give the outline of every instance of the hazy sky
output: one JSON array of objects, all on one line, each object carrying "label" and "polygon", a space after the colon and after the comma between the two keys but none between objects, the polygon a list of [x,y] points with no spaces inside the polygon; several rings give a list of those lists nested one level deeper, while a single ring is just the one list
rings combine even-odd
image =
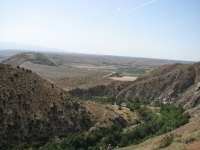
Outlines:
[{"label": "hazy sky", "polygon": [[13,42],[21,44],[25,44],[34,45],[51,48],[57,48],[74,52],[97,54],[117,55],[139,57],[157,58],[183,60],[200,61],[200,0],[0,0],[0,42]]}]

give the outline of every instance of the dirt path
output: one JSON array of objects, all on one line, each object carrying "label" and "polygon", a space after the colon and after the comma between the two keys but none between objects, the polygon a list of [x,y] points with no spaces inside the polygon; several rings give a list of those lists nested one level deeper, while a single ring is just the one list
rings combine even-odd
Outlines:
[{"label": "dirt path", "polygon": [[122,81],[133,81],[137,79],[137,77],[121,76],[123,77],[118,76],[116,72],[113,72],[107,75],[103,76],[103,78],[108,78],[113,80]]},{"label": "dirt path", "polygon": [[105,116],[107,112],[105,109],[103,116],[102,114],[101,120],[100,118],[99,120],[94,126],[98,127],[99,125],[100,127],[100,123],[104,120],[103,119]]},{"label": "dirt path", "polygon": [[126,76],[122,77],[107,77],[110,79],[120,81],[133,81],[137,79],[137,77],[129,77]]},{"label": "dirt path", "polygon": [[106,109],[101,119],[101,121],[102,121],[107,112]]}]

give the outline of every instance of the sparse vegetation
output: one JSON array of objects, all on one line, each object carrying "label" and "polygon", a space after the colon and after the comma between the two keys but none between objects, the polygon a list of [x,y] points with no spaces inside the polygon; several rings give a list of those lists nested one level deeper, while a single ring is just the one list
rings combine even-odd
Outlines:
[{"label": "sparse vegetation", "polygon": [[[59,143],[55,142],[50,142],[43,147],[44,148],[51,145],[57,148],[64,149],[68,148],[75,149],[88,149],[89,146],[91,150],[92,149],[98,149],[102,148],[105,149],[108,144],[110,144],[115,147],[122,147],[130,145],[134,145],[140,143],[148,138],[163,134],[177,128],[176,124],[172,124],[172,122],[180,122],[179,126],[184,124],[188,122],[189,116],[183,114],[182,108],[177,108],[171,105],[164,105],[157,102],[155,106],[160,107],[160,114],[159,116],[154,112],[150,110],[144,110],[146,109],[141,110],[143,106],[148,104],[146,101],[139,98],[137,98],[128,101],[134,103],[140,106],[133,111],[143,111],[146,113],[142,113],[140,120],[144,120],[146,123],[133,129],[133,130],[127,132],[123,132],[123,127],[119,125],[113,125],[109,127],[93,131],[88,134],[83,133],[70,135]],[[162,148],[170,145],[174,138],[174,134],[170,134],[165,136],[159,143],[158,147]],[[174,121],[169,122],[169,118]],[[137,123],[141,123],[138,120]],[[179,116],[178,118],[175,116]]]},{"label": "sparse vegetation", "polygon": [[194,141],[200,137],[200,130],[194,130],[194,131],[188,134],[182,135],[181,141],[187,144],[188,143],[192,142],[193,141]]},{"label": "sparse vegetation", "polygon": [[[25,52],[27,53],[20,53],[13,56],[7,59],[3,60],[3,63],[9,64],[15,66],[19,69],[20,67],[18,66],[22,64],[26,61],[29,61],[36,64],[48,65],[55,66],[55,63],[51,61],[45,56],[39,53],[29,52]],[[25,71],[30,72],[32,71],[28,69]]]},{"label": "sparse vegetation", "polygon": [[165,137],[159,141],[158,146],[159,148],[163,148],[168,146],[172,143],[174,139],[174,136],[171,132],[170,135],[165,135]]},{"label": "sparse vegetation", "polygon": [[[10,149],[19,147],[23,149],[31,147],[31,143],[33,143],[33,147],[38,147],[44,145],[51,137],[52,139],[54,134],[59,137],[62,132],[62,138],[67,136],[69,133],[74,132],[81,130],[87,130],[91,124],[90,119],[87,115],[86,110],[82,109],[75,99],[67,96],[64,91],[62,95],[63,99],[60,99],[60,93],[62,90],[58,88],[52,88],[50,83],[42,79],[35,74],[31,73],[32,72],[11,67],[11,66],[0,64],[0,68],[3,68],[4,71],[1,71],[0,74],[1,79],[0,82],[0,124],[1,130],[4,131],[0,133],[0,149]],[[71,120],[69,116],[74,116],[73,121]],[[48,106],[53,103],[52,107]]]},{"label": "sparse vegetation", "polygon": [[[109,143],[114,147],[123,147],[138,144],[148,139],[171,131],[189,122],[190,115],[184,112],[183,108],[169,105],[169,102],[173,104],[182,93],[189,87],[193,90],[191,86],[196,82],[195,67],[187,67],[190,65],[184,65],[183,68],[180,64],[176,64],[171,68],[165,66],[160,69],[152,71],[144,76],[139,77],[136,82],[113,82],[106,80],[101,80],[103,84],[99,86],[97,80],[91,80],[90,85],[87,85],[92,76],[80,78],[77,82],[73,82],[76,89],[69,92],[73,97],[66,92],[58,88],[59,84],[67,79],[60,79],[58,83],[53,81],[50,83],[34,74],[31,70],[18,67],[14,68],[8,65],[4,65],[0,64],[1,75],[0,86],[1,84],[0,99],[0,126],[5,133],[0,133],[0,149],[14,149],[18,148],[23,149],[49,149],[75,149],[82,150],[87,149],[94,150],[105,149]],[[186,144],[197,140],[200,136],[197,130],[189,134],[180,136],[173,134],[168,134],[158,142],[158,148],[168,147],[172,142],[183,142]],[[117,70],[119,66],[126,73],[138,74],[146,73],[147,68],[139,66],[133,66],[136,68],[130,69],[128,64],[123,64],[112,62],[103,61],[95,62],[97,66],[101,63],[107,67],[111,64],[115,67],[113,70]],[[169,85],[175,91],[170,91],[170,95],[166,99],[167,105],[154,100],[155,96],[157,98],[162,91],[167,89]],[[90,102],[95,104],[97,110],[85,107]],[[66,62],[72,63],[73,60],[63,60],[62,64],[66,64]],[[90,69],[94,71],[90,64],[86,74],[90,73]],[[70,78],[68,87],[70,87],[71,81],[78,78]],[[178,80],[176,84],[172,83],[175,79]],[[70,68],[81,67],[79,66],[73,66],[75,63]],[[83,88],[87,84],[84,89],[79,88],[80,84]],[[135,95],[141,96],[144,98],[136,97]],[[94,111],[98,111],[98,115],[94,113]],[[153,84],[155,89],[150,88]],[[150,103],[149,99],[155,102]],[[180,68],[180,72],[175,70]],[[186,76],[182,73],[186,71]],[[121,98],[126,96],[127,99]],[[178,73],[181,75],[179,79]],[[165,98],[161,97],[161,101]],[[170,98],[174,98],[172,102]],[[99,76],[99,79],[104,77]],[[128,94],[127,90],[131,91]],[[86,86],[93,86],[89,88]],[[67,82],[63,82],[65,85]],[[165,82],[166,80],[170,83]]]}]

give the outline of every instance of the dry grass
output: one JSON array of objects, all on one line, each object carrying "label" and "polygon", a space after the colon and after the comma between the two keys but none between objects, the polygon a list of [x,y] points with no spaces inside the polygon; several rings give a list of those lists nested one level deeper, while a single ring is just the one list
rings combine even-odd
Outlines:
[{"label": "dry grass", "polygon": [[32,62],[37,64],[46,65],[55,66],[55,63],[51,61],[45,56],[39,53],[30,52],[26,52],[24,53],[20,53],[9,58],[4,60],[3,63],[9,64],[13,66],[19,66],[25,62],[27,61]]},{"label": "dry grass", "polygon": [[135,125],[135,120],[138,119],[139,119],[138,114],[135,112],[133,112],[128,109],[123,109],[123,108],[119,110],[118,107],[115,107],[114,111],[122,116],[123,116],[123,118],[127,121],[128,125],[126,129],[126,130],[130,130],[130,129],[135,126],[132,125]]},{"label": "dry grass", "polygon": [[[175,135],[175,137],[173,141],[168,147],[163,148],[163,150],[198,150],[200,147],[200,119],[199,121],[198,119],[193,122],[187,124],[171,132],[169,132]],[[123,148],[119,148],[119,150],[153,150],[158,149],[160,142],[165,136],[165,135],[170,134],[168,133],[166,134],[152,138],[140,144]]]},{"label": "dry grass", "polygon": [[91,128],[91,130],[99,127],[104,127],[112,125],[113,123],[114,122],[110,121],[118,115],[120,114],[114,112],[111,108],[107,107],[104,105],[90,101],[86,101],[82,102],[84,106],[85,106],[87,111],[90,116],[91,119],[94,124],[93,128]]},{"label": "dry grass", "polygon": [[104,75],[108,73],[101,73],[99,74],[93,74],[85,76],[76,77],[66,78],[57,79],[51,80],[51,82],[57,85],[63,89],[67,91],[78,87],[79,88],[84,89],[88,89],[88,88],[100,85],[107,85],[113,82],[114,81],[107,78],[103,78]]},{"label": "dry grass", "polygon": [[25,68],[30,69],[34,72],[36,73],[40,76],[46,79],[50,79],[63,78],[72,77],[85,76],[91,74],[96,74],[101,73],[97,70],[93,70],[81,69],[74,68],[73,66],[63,65],[55,66],[51,66],[35,64],[28,62],[26,62],[19,66]]},{"label": "dry grass", "polygon": [[127,124],[125,131],[129,130],[132,128],[136,127],[138,125],[135,125],[135,119],[139,119],[137,113],[129,111],[128,109],[121,109],[120,111],[116,105],[107,104],[103,104],[92,101],[82,101],[81,104],[83,104],[85,107],[87,111],[90,116],[91,119],[94,124],[94,126],[90,130],[95,129],[99,127],[105,127],[109,126],[113,124],[113,119],[114,121],[117,116],[121,116]]},{"label": "dry grass", "polygon": [[200,129],[197,129],[189,133],[184,133],[180,139],[181,141],[182,142],[186,144],[196,140],[200,137]]}]

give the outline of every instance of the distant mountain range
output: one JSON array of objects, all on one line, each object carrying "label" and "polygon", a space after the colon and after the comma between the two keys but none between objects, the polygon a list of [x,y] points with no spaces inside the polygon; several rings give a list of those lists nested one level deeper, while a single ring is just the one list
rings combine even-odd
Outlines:
[{"label": "distant mountain range", "polygon": [[69,54],[69,51],[55,48],[48,48],[39,46],[33,45],[20,44],[12,42],[0,42],[0,50],[15,50],[30,51],[39,52],[43,51],[44,53],[44,51],[51,52],[68,52]]}]

